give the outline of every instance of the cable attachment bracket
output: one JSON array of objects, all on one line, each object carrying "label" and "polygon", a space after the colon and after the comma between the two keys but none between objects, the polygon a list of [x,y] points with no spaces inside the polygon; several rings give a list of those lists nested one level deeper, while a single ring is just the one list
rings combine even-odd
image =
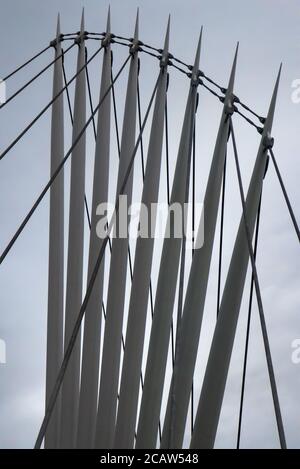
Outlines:
[{"label": "cable attachment bracket", "polygon": [[137,52],[141,51],[141,45],[143,45],[144,44],[140,41],[133,38],[130,38],[131,45],[129,45],[129,51],[130,55],[134,56]]},{"label": "cable attachment bracket", "polygon": [[173,58],[172,54],[171,54],[167,52],[165,54],[163,50],[160,59],[160,67],[163,71],[170,63],[170,59]]},{"label": "cable attachment bracket", "polygon": [[78,45],[81,45],[83,41],[87,39],[88,37],[88,32],[86,31],[81,32],[83,33],[79,32],[78,31],[77,36],[74,40],[74,43]]},{"label": "cable attachment bracket", "polygon": [[203,82],[200,78],[200,76],[203,76],[203,74],[200,69],[196,71],[191,73],[188,73],[187,75],[191,80],[191,86],[194,87],[199,87],[197,86],[203,84]]},{"label": "cable attachment bracket", "polygon": [[[198,72],[198,85],[202,85],[204,84],[203,79],[204,77],[205,79],[205,75],[204,72],[199,69]],[[192,74],[188,74],[188,76],[190,75]]]},{"label": "cable attachment bracket", "polygon": [[[226,120],[232,116],[236,110],[237,109],[235,105],[234,106],[235,98],[235,97],[233,93],[231,93],[224,108],[224,112],[226,116]],[[222,98],[222,102],[225,102],[225,98]]]},{"label": "cable attachment bracket", "polygon": [[106,50],[107,48],[113,41],[113,34],[109,33],[105,33],[104,37],[102,38],[101,42],[102,48],[103,46]]},{"label": "cable attachment bracket", "polygon": [[59,36],[54,39],[50,41],[49,45],[51,46],[49,47],[53,47],[56,48],[57,44],[63,41],[64,34],[63,36],[63,34],[59,34]]},{"label": "cable attachment bracket", "polygon": [[270,132],[266,132],[268,133],[264,136],[262,143],[263,146],[265,151],[268,150],[272,149],[274,144],[274,139],[271,135]]}]

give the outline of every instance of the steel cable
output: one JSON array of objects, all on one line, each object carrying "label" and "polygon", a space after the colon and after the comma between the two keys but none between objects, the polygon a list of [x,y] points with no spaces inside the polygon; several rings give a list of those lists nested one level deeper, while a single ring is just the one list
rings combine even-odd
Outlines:
[{"label": "steel cable", "polygon": [[[114,220],[119,210],[119,198],[118,196],[114,211],[107,229],[107,235],[103,240],[101,246],[94,268],[89,281],[82,305],[79,312],[67,347],[64,356],[58,375],[47,405],[43,421],[38,434],[34,448],[39,449],[42,443],[49,421],[51,417],[62,382],[71,356],[74,345],[80,329],[82,320],[97,276],[108,240],[110,234],[114,224]],[[119,196],[122,195],[126,187],[127,182],[130,175],[141,137],[145,127],[155,95],[158,84],[158,80],[157,78],[144,119],[141,131],[136,142],[135,146],[124,177],[123,182],[119,191]],[[119,72],[115,78],[118,77],[123,67],[122,66]],[[123,65],[125,66],[130,56],[129,56]],[[95,108],[98,109],[99,105]]]},{"label": "steel cable", "polygon": [[[48,190],[59,173],[67,160],[71,154],[74,148],[86,130],[88,126],[109,92],[112,86],[111,84],[105,93],[99,103],[96,107],[92,114],[87,121],[85,125],[76,138],[65,156],[42,191],[34,204],[26,216],[14,235],[3,252],[0,257],[0,265],[7,255],[17,239],[25,227],[31,217],[44,197]],[[121,67],[119,71],[114,80],[115,82],[122,72],[125,67],[131,56],[129,55]]]}]

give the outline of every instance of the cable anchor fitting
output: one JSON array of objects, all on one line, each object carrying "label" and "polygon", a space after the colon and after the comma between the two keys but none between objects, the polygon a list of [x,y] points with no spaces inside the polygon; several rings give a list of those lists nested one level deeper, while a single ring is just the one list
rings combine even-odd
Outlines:
[{"label": "cable anchor fitting", "polygon": [[165,69],[167,65],[168,65],[170,61],[169,59],[172,58],[172,55],[168,53],[162,53],[161,57],[160,58],[160,67],[161,69]]},{"label": "cable anchor fitting", "polygon": [[130,55],[134,56],[138,51],[141,51],[141,45],[144,44],[140,41],[133,38],[130,38],[130,41],[131,43],[129,51]]},{"label": "cable anchor fitting", "polygon": [[274,139],[268,131],[267,133],[264,137],[262,143],[265,151],[268,150],[272,149],[272,148],[274,144]]},{"label": "cable anchor fitting", "polygon": [[105,33],[105,35],[101,41],[102,48],[103,46],[105,49],[109,46],[111,42],[114,42],[112,41],[113,35],[110,33]]},{"label": "cable anchor fitting", "polygon": [[56,38],[51,41],[50,41],[49,45],[51,46],[49,47],[53,47],[56,48],[57,44],[63,41],[63,36],[65,35],[61,34],[57,37],[59,38]]},{"label": "cable anchor fitting", "polygon": [[80,45],[86,38],[87,40],[88,34],[88,32],[86,31],[81,32],[83,33],[79,32],[78,32],[77,36],[74,40],[74,43]]},{"label": "cable anchor fitting", "polygon": [[[225,105],[224,111],[227,119],[232,116],[237,109],[235,105],[234,106],[235,99],[235,95],[233,94],[232,93]],[[220,97],[220,101],[222,98],[222,102],[226,101],[224,100],[226,99],[222,97]]]},{"label": "cable anchor fitting", "polygon": [[261,117],[260,115],[259,119],[260,123],[265,124],[266,120],[266,118],[265,117]]},{"label": "cable anchor fitting", "polygon": [[191,86],[194,87],[199,87],[197,86],[203,83],[201,79],[198,77],[202,76],[200,70],[196,70],[198,71],[192,73],[188,73],[187,75],[191,80]]}]

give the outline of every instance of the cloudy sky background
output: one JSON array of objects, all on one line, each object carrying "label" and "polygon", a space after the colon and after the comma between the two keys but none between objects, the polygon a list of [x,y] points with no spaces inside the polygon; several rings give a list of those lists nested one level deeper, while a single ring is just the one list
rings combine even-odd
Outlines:
[{"label": "cloudy sky background", "polygon": [[[61,13],[62,32],[78,31],[82,6],[85,6],[86,30],[100,32],[105,29],[107,8],[111,3],[112,32],[129,37],[133,34],[136,8],[140,6],[140,39],[159,48],[163,42],[168,14],[171,13],[170,52],[187,62],[192,63],[201,25],[204,27],[200,67],[220,84],[226,86],[237,40],[240,44],[235,90],[235,94],[262,115],[266,113],[280,62],[284,62],[273,129],[275,140],[274,151],[296,213],[299,219],[299,184],[300,176],[299,151],[300,106],[291,101],[292,81],[300,77],[300,4],[295,0],[255,0],[244,2],[237,0],[159,0],[113,0],[63,1],[41,2],[34,0],[1,0],[0,28],[1,34],[0,59],[0,76],[4,76],[54,38],[57,12]],[[32,447],[42,419],[44,408],[48,253],[48,224],[49,200],[47,196],[0,268],[0,337],[7,342],[7,364],[0,367],[0,447]],[[300,366],[291,362],[291,342],[300,336],[299,316],[300,310],[300,261],[298,243],[271,163],[264,184],[258,259],[258,270],[288,447],[300,448],[300,406],[299,402]],[[0,181],[0,210],[1,216],[0,247],[2,251],[49,178],[50,113],[47,113],[1,162]],[[242,447],[278,447],[278,440],[257,309],[254,301],[242,437]],[[216,444],[217,447],[235,447],[248,296],[248,285],[244,296]],[[52,74],[49,70],[32,86],[0,112],[0,150],[1,152],[51,98]],[[222,106],[216,99],[201,88],[197,118],[197,183],[196,198],[202,202]],[[197,401],[215,321],[218,247],[214,251],[195,377],[195,401]],[[241,212],[237,181],[231,147],[228,156],[228,177],[225,219],[223,281],[226,273]],[[188,80],[171,68],[169,94],[171,173],[174,167],[188,86]],[[245,189],[248,185],[259,142],[259,134],[236,115],[234,120]],[[140,80],[143,112],[147,106],[158,70],[155,59],[142,56]],[[7,83],[8,96],[52,59],[52,50]],[[88,132],[87,155],[87,196],[90,201],[94,144],[91,127]],[[98,101],[100,60],[99,56],[89,68],[94,102]],[[121,122],[127,71],[116,86],[119,118]],[[69,78],[75,73],[76,53],[75,47],[66,57],[66,68]],[[113,143],[110,193],[113,198],[117,164],[116,147]],[[139,154],[135,170],[134,200],[139,200],[141,171]],[[126,49],[114,47],[114,68],[115,72],[126,56]],[[70,125],[66,111],[66,152],[70,145]],[[166,200],[164,159],[160,199]],[[96,41],[89,41],[88,46],[90,56],[97,46]],[[154,287],[159,264],[154,261],[153,276]],[[66,166],[65,181],[68,189],[70,163]],[[190,438],[187,428],[186,441]]]}]

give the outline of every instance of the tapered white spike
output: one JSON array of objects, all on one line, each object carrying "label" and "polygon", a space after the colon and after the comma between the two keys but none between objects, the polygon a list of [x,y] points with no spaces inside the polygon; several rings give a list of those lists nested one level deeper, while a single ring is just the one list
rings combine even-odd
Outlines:
[{"label": "tapered white spike", "polygon": [[202,39],[203,27],[201,27],[198,43],[195,58],[193,68],[193,74],[197,74],[197,73],[199,69],[200,54],[201,48]]},{"label": "tapered white spike", "polygon": [[110,5],[109,5],[107,17],[107,20],[106,33],[110,33],[111,31],[111,12]]},{"label": "tapered white spike", "polygon": [[[153,319],[147,361],[136,442],[136,448],[155,448],[156,444],[162,397],[165,376],[170,335],[173,308],[174,304],[179,266],[182,238],[174,236],[174,226],[169,212],[167,224],[166,235],[164,241],[158,279]],[[189,183],[189,173],[197,94],[197,81],[199,65],[201,41],[201,33],[200,35],[194,65],[184,119],[179,147],[170,203],[179,205],[182,209],[182,216],[177,222],[186,227],[184,218],[186,214],[183,210]],[[169,226],[172,231],[169,236],[167,232]]]},{"label": "tapered white spike", "polygon": [[166,33],[165,35],[164,46],[163,50],[165,55],[169,50],[169,46],[170,28],[170,23],[171,17],[169,14],[168,20]]},{"label": "tapered white spike", "polygon": [[[85,318],[82,358],[81,381],[77,438],[77,448],[94,448],[97,411],[97,407],[99,372],[99,363],[101,331],[101,308],[103,297],[104,258],[103,258],[86,311]],[[93,190],[88,269],[88,282],[91,276],[99,252],[101,247],[102,239],[97,236],[96,227],[98,219],[97,214],[97,207],[102,203],[107,203],[108,197],[110,134],[111,93],[107,94],[99,110],[98,117],[94,168]],[[111,83],[111,48],[109,42],[104,50],[100,94],[100,101],[105,94]],[[106,34],[110,33],[110,9],[108,13]]]},{"label": "tapered white spike", "polygon": [[83,33],[85,28],[84,23],[85,25],[84,14],[84,6],[82,9],[81,21],[80,30],[81,34]]},{"label": "tapered white spike", "polygon": [[[71,158],[71,178],[69,224],[67,280],[65,320],[65,339],[64,343],[66,348],[69,342],[81,303],[82,297],[84,228],[84,205],[85,183],[85,149],[86,135],[84,132],[73,150]],[[74,448],[76,440],[79,398],[80,354],[80,347],[81,337],[78,335],[65,375],[62,388],[61,436],[61,448]],[[74,106],[74,117],[72,141],[76,139],[86,122],[86,100],[85,73],[79,73],[76,78]],[[84,39],[79,43],[77,62],[77,72],[85,65],[85,50]],[[81,21],[81,34],[84,30],[84,10]]]},{"label": "tapered white spike", "polygon": [[[146,319],[154,241],[151,236],[146,238],[141,237],[137,238],[128,316],[125,348],[121,381],[114,447],[127,449],[133,447],[138,402],[140,373],[142,361]],[[150,214],[151,204],[157,203],[159,184],[163,138],[165,108],[167,84],[167,65],[160,72],[152,123],[142,197],[142,204],[147,207]],[[165,45],[163,55],[164,63],[167,63],[170,22],[168,22]],[[152,233],[156,230],[154,226],[148,226],[148,233]]]},{"label": "tapered white spike", "polygon": [[136,20],[135,24],[134,39],[137,40],[138,40],[139,36],[139,8],[137,8]]},{"label": "tapered white spike", "polygon": [[[235,335],[249,259],[249,252],[243,216],[242,215],[239,227],[227,276],[224,289],[217,322],[214,333],[199,402],[193,435],[191,442],[191,448],[212,448],[214,445],[230,362]],[[245,203],[247,221],[251,238],[252,239],[268,156],[265,146],[265,138],[271,133],[281,69],[280,68],[277,78],[262,136]]]},{"label": "tapered white spike", "polygon": [[[64,275],[64,174],[62,170],[50,188],[50,208],[49,231],[49,263],[48,286],[48,310],[47,333],[47,353],[46,376],[46,405],[50,396],[62,361],[63,349],[63,327]],[[54,101],[52,108],[51,131],[51,176],[62,161],[64,154],[64,117],[63,94]],[[61,394],[59,394],[45,437],[45,448],[54,449],[58,447],[59,440],[61,402]],[[53,98],[59,93],[63,86],[62,58],[60,58],[54,63],[53,84]],[[58,13],[56,34],[57,44],[55,51],[55,57],[58,58],[61,54],[60,31],[60,16]]]},{"label": "tapered white spike", "polygon": [[[113,445],[115,426],[120,360],[122,331],[127,269],[128,251],[128,237],[118,237],[113,237],[109,279],[107,304],[106,313],[107,317],[105,326],[101,370],[95,444],[96,448],[111,448]],[[116,194],[118,195],[134,149],[135,143],[137,92],[138,60],[137,50],[133,55],[130,66],[124,115],[117,188]],[[123,195],[127,197],[127,205],[131,204],[133,176],[132,170]],[[137,42],[138,22],[138,14],[137,17],[135,31]],[[115,230],[119,229],[116,221]]]},{"label": "tapered white spike", "polygon": [[[172,383],[170,387],[168,402],[161,443],[162,448],[181,448],[183,440],[195,365],[196,361],[207,287],[213,246],[222,181],[222,177],[226,151],[229,127],[227,108],[231,104],[238,51],[236,50],[226,94],[208,180],[203,204],[204,210],[204,216],[199,225],[197,242],[193,257],[187,288],[181,322],[179,347],[176,354]],[[204,245],[200,244],[203,235]],[[205,225],[202,227],[203,219]]]}]

